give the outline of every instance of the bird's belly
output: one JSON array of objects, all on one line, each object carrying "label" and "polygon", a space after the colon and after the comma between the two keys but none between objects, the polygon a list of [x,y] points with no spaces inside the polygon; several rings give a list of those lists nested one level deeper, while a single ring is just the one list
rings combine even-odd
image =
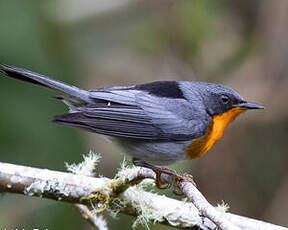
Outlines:
[{"label": "bird's belly", "polygon": [[149,163],[156,165],[167,165],[171,164],[187,159],[187,154],[186,156],[185,150],[189,144],[189,141],[166,142],[154,141],[148,141],[117,138],[112,138],[112,141],[117,143],[119,147],[123,150],[124,154],[127,154],[134,158],[137,158]]}]

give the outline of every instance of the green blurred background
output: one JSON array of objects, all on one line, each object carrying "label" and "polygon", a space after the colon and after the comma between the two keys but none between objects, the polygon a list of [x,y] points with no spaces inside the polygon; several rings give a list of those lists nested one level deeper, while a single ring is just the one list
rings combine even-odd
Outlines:
[{"label": "green blurred background", "polygon": [[[231,212],[268,221],[277,224],[288,226],[287,208],[288,204],[288,175],[287,171],[288,155],[286,150],[288,127],[287,87],[288,61],[288,0],[217,0],[156,0],[52,0],[48,1],[32,0],[0,0],[0,62],[26,68],[87,89],[115,85],[134,84],[158,80],[191,80],[220,82],[234,88],[245,98],[265,105],[265,111],[250,111],[239,117],[227,130],[222,140],[205,156],[192,162],[184,162],[174,166],[175,169],[193,174],[200,190],[213,205],[223,200],[229,204]],[[49,90],[0,77],[0,161],[55,170],[65,170],[64,163],[81,162],[83,153],[87,153],[90,149],[102,154],[103,159],[99,168],[100,174],[112,178],[123,157],[116,148],[96,135],[56,125],[50,122],[53,115],[65,113],[66,107],[50,97],[56,94]],[[18,195],[2,194],[0,198],[0,227],[28,229],[36,228],[43,229],[92,229],[71,205],[37,198],[30,198]],[[130,229],[134,218],[121,215],[117,221],[107,216],[110,229]],[[168,229],[164,226],[155,225],[150,229]]]}]

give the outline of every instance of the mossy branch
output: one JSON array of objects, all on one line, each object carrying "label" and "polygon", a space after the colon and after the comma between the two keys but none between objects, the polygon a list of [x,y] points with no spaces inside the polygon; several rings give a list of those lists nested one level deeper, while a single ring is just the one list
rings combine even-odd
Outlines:
[{"label": "mossy branch", "polygon": [[[147,225],[147,221],[161,223],[183,229],[216,229],[216,227],[224,230],[237,229],[252,229],[287,230],[287,228],[244,217],[219,211],[218,209],[209,204],[202,194],[190,183],[182,181],[180,187],[187,198],[189,202],[180,201],[148,192],[144,191],[138,184],[145,178],[155,178],[154,172],[148,169],[135,167],[131,168],[123,168],[118,174],[115,179],[110,179],[102,177],[93,177],[76,174],[22,166],[0,162],[0,192],[15,193],[52,199],[63,202],[69,202],[77,205],[77,207],[95,227],[97,227],[96,220],[92,214],[101,212],[107,208],[115,212],[121,212],[138,217],[137,220]],[[173,179],[169,176],[164,175],[160,178],[165,182],[171,183]],[[103,229],[107,229],[105,225],[101,221]]]}]

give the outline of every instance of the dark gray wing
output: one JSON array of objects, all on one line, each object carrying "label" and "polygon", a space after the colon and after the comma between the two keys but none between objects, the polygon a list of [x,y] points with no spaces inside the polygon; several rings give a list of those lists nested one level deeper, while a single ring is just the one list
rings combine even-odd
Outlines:
[{"label": "dark gray wing", "polygon": [[160,129],[154,125],[151,119],[135,102],[135,96],[138,92],[134,90],[132,85],[127,87],[111,87],[102,89],[90,90],[90,99],[94,102],[79,108],[77,112],[56,116],[53,121],[54,122],[61,125],[77,128],[92,132],[110,136],[130,138],[150,140],[163,140],[167,139]]},{"label": "dark gray wing", "polygon": [[118,107],[114,107],[110,106],[107,108],[87,108],[82,111],[61,115],[55,117],[53,122],[66,126],[83,129],[84,130],[101,134],[110,136],[130,138],[152,140],[163,140],[167,139],[160,129],[153,125],[153,123],[150,118],[146,115],[142,109],[133,107],[129,108],[121,108],[118,104]]},{"label": "dark gray wing", "polygon": [[150,140],[190,140],[202,136],[209,123],[204,120],[206,119],[202,114],[197,112],[197,107],[193,107],[187,100],[178,98],[177,99],[158,97],[145,92],[133,89],[133,86],[128,87],[115,87],[90,91],[90,97],[95,103],[77,109],[79,111],[55,117],[54,122],[63,125],[83,129],[88,131],[110,136]]}]

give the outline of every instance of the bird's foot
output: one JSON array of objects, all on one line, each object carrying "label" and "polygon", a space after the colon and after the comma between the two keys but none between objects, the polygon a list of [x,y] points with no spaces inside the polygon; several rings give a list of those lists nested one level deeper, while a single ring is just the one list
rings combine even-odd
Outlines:
[{"label": "bird's foot", "polygon": [[172,185],[173,187],[173,190],[172,190],[175,195],[182,195],[182,193],[180,187],[180,182],[184,180],[189,182],[196,186],[196,184],[193,179],[193,176],[189,174],[186,173],[182,174],[177,173],[175,170],[164,167],[158,167],[145,162],[137,159],[133,159],[133,163],[134,165],[146,168],[153,170],[156,175],[156,184],[157,188],[162,189],[166,189],[170,187],[171,185],[172,184],[163,184],[161,180],[161,175],[164,174],[174,177],[174,181]]},{"label": "bird's foot", "polygon": [[175,195],[179,195],[179,196],[183,195],[183,194],[180,188],[180,182],[184,180],[185,181],[189,182],[196,187],[197,187],[197,186],[193,178],[193,176],[187,173],[181,174],[179,174],[175,172],[175,183],[173,187],[173,192]]}]

